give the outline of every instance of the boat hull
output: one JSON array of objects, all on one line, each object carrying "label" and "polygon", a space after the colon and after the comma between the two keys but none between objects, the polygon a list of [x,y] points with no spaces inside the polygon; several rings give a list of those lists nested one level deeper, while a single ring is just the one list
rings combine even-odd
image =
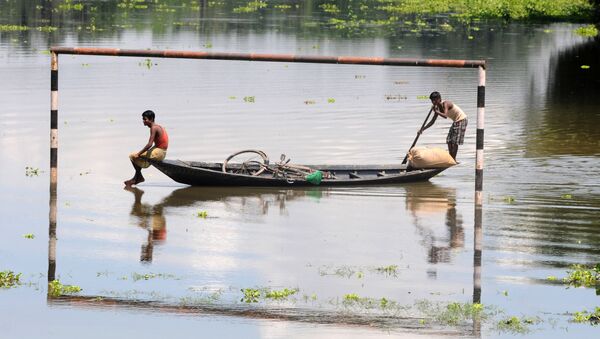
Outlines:
[{"label": "boat hull", "polygon": [[255,176],[222,172],[220,163],[192,162],[177,160],[165,160],[160,162],[152,161],[152,165],[176,182],[194,186],[242,186],[275,187],[320,186],[348,186],[381,185],[404,183],[410,182],[425,181],[445,170],[445,168],[407,170],[405,166],[397,165],[303,165],[311,168],[335,174],[335,179],[323,179],[319,185],[314,185],[303,179],[292,180],[281,178],[275,178],[268,174]]}]

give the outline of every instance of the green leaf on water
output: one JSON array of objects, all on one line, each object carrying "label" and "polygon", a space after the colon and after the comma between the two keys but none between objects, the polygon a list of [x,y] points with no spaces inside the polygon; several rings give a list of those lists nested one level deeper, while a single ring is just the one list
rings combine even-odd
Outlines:
[{"label": "green leaf on water", "polygon": [[581,69],[588,69],[591,67],[588,65],[581,65]]},{"label": "green leaf on water", "polygon": [[560,196],[562,197],[560,198],[565,199],[572,199],[572,195],[570,194],[564,194]]},{"label": "green leaf on water", "polygon": [[23,237],[29,239],[33,239],[35,238],[34,234],[30,233],[23,235]]}]

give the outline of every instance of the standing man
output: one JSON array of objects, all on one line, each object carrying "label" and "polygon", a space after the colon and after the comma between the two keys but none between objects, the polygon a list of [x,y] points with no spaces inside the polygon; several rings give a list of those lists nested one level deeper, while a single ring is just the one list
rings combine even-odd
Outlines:
[{"label": "standing man", "polygon": [[464,136],[468,121],[467,116],[461,108],[457,105],[448,100],[442,101],[441,94],[435,91],[430,94],[430,99],[432,103],[435,114],[430,122],[418,132],[420,134],[433,125],[436,120],[438,115],[445,119],[450,118],[453,122],[449,130],[446,141],[447,142],[449,154],[456,160],[456,156],[458,151],[458,145],[462,145],[464,141]]},{"label": "standing man", "polygon": [[161,126],[155,123],[155,112],[148,110],[142,113],[143,123],[146,127],[150,128],[150,136],[148,142],[140,152],[131,153],[129,157],[135,170],[135,173],[133,178],[124,182],[127,188],[145,181],[144,177],[142,175],[141,170],[150,166],[148,159],[161,161],[165,158],[169,140],[166,130]]}]

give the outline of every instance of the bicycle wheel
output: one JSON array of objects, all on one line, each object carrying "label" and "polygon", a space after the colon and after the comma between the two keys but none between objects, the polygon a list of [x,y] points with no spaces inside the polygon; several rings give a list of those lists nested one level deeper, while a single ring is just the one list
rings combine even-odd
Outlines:
[{"label": "bicycle wheel", "polygon": [[243,174],[257,176],[265,171],[269,162],[267,155],[263,152],[259,150],[242,150],[231,155],[222,163],[222,171],[226,173]]}]

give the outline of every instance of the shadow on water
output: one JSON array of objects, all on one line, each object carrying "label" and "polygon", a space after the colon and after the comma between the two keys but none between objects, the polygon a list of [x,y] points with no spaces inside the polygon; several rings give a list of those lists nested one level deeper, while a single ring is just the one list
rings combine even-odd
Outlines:
[{"label": "shadow on water", "polygon": [[600,36],[569,49],[559,52],[550,59],[550,78],[548,82],[548,91],[547,108],[544,113],[544,118],[538,126],[531,126],[527,135],[527,154],[531,156],[566,155],[593,155],[600,153],[600,113],[597,102],[600,89]]}]

